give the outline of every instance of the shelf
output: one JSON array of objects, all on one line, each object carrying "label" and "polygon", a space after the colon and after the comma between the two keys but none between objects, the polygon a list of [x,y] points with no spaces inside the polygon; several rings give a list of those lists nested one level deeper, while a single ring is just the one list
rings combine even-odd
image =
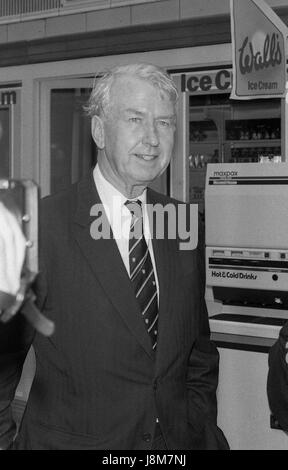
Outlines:
[{"label": "shelf", "polygon": [[[225,140],[223,144],[227,144],[236,148],[239,147],[270,147],[281,146],[281,139],[270,139],[264,140],[260,139],[258,140]],[[219,141],[191,141],[190,139],[189,143],[190,145],[201,146],[215,145],[219,145]]]},{"label": "shelf", "polygon": [[259,140],[261,139],[258,140],[236,140],[238,141],[232,140],[227,140],[226,139],[225,144],[230,144],[230,146],[235,148],[252,147],[277,147],[281,146],[281,139]]},{"label": "shelf", "polygon": [[190,140],[189,143],[195,145],[209,145],[207,144],[212,145],[219,145],[219,141],[196,141]]},{"label": "shelf", "polygon": [[207,168],[206,165],[203,167],[197,167],[189,166],[189,170],[197,173],[202,173],[206,172]]}]

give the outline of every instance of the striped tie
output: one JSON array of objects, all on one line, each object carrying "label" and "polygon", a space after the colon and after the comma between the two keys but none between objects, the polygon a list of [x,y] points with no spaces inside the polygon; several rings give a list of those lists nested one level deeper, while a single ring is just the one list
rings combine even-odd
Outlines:
[{"label": "striped tie", "polygon": [[157,342],[157,329],[158,313],[157,290],[153,267],[149,251],[143,233],[143,219],[141,203],[139,200],[133,201],[128,200],[125,204],[132,215],[129,239],[129,254],[130,278],[134,288],[135,294],[140,306],[142,317],[152,341],[152,346],[155,350]]}]

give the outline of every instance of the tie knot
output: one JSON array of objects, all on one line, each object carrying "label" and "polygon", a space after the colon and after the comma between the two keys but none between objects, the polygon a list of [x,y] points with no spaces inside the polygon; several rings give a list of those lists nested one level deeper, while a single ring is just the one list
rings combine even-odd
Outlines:
[{"label": "tie knot", "polygon": [[142,204],[140,200],[127,200],[125,203],[125,205],[129,210],[133,217],[138,219],[142,217]]}]

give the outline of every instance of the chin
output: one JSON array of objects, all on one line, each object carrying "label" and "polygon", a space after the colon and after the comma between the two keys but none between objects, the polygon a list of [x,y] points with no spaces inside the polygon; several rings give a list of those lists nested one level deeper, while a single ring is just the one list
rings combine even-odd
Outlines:
[{"label": "chin", "polygon": [[159,173],[155,174],[143,175],[140,177],[139,175],[136,179],[135,177],[135,182],[136,180],[138,184],[142,184],[147,185],[149,184],[156,179],[159,175]]},{"label": "chin", "polygon": [[139,174],[135,174],[135,177],[140,180],[145,181],[152,181],[162,174],[164,170],[163,171],[163,168],[156,167],[158,168],[154,168],[146,169],[146,171],[138,172],[137,173]]}]

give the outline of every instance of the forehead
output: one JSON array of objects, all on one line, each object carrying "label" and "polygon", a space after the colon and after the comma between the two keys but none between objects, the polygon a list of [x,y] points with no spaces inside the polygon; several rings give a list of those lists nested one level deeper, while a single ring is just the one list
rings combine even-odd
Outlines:
[{"label": "forehead", "polygon": [[167,92],[161,90],[148,81],[137,77],[133,77],[124,75],[116,78],[111,89],[111,101],[113,104],[122,108],[131,108],[133,106],[145,107],[155,105],[167,108],[174,110],[173,102]]}]

